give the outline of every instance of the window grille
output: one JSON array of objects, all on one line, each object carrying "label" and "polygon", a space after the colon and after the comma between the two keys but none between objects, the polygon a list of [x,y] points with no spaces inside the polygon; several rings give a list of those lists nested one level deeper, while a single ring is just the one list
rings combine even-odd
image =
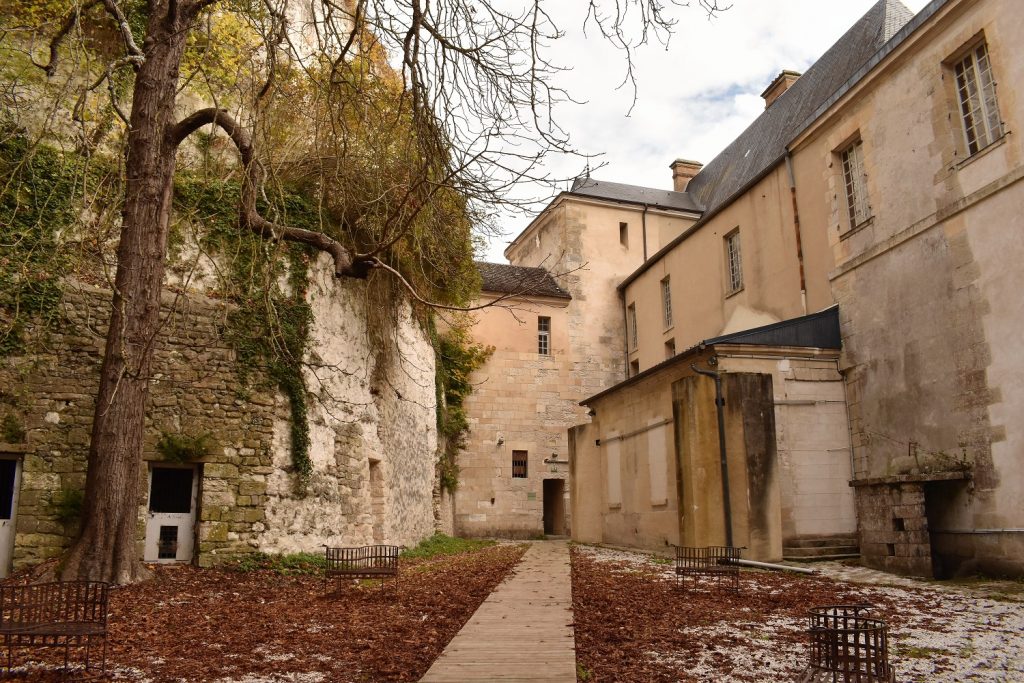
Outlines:
[{"label": "window grille", "polygon": [[550,355],[550,338],[551,324],[550,317],[538,317],[538,354],[543,355]]},{"label": "window grille", "polygon": [[862,142],[858,140],[841,152],[841,156],[847,197],[850,222],[850,228],[855,227],[870,218],[870,207],[867,200],[866,181],[863,164],[863,149]]},{"label": "window grille", "polygon": [[635,304],[630,304],[627,309],[627,331],[629,342],[629,350],[635,350],[638,346],[638,342],[637,321]]},{"label": "window grille", "polygon": [[993,77],[986,44],[982,42],[971,50],[959,61],[955,63],[954,68],[962,121],[968,153],[972,154],[987,146],[1002,136],[1002,126],[1000,121]]},{"label": "window grille", "polygon": [[729,288],[728,293],[733,293],[743,288],[743,281],[739,230],[735,230],[730,234],[725,237],[728,274],[728,284]]},{"label": "window grille", "polygon": [[528,451],[513,450],[512,455],[512,478],[528,478]]},{"label": "window grille", "polygon": [[665,277],[661,282],[661,288],[663,311],[663,316],[664,326],[666,329],[672,327],[673,323],[670,281],[670,277]]}]

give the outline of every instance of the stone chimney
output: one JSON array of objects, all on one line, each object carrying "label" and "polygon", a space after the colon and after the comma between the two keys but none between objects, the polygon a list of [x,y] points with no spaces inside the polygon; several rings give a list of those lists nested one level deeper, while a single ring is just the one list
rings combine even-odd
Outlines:
[{"label": "stone chimney", "polygon": [[765,107],[766,109],[793,84],[801,75],[799,72],[788,70],[783,70],[771,83],[764,91],[761,95],[764,99],[766,103]]},{"label": "stone chimney", "polygon": [[703,167],[702,163],[690,160],[682,159],[678,159],[670,164],[673,174],[673,179],[674,191],[679,192],[684,192],[689,182]]}]

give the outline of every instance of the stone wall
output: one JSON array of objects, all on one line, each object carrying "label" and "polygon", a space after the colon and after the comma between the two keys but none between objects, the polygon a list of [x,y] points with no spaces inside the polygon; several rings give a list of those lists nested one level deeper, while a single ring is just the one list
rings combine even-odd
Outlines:
[{"label": "stone wall", "polygon": [[[158,342],[147,415],[144,459],[150,463],[162,459],[154,447],[161,434],[211,435],[215,446],[198,463],[201,472],[196,557],[202,565],[255,550],[273,552],[318,551],[322,543],[359,544],[375,541],[412,545],[433,532],[432,492],[437,449],[433,348],[407,304],[397,304],[393,354],[378,354],[368,332],[366,283],[335,280],[321,262],[313,271],[309,297],[315,316],[309,377],[312,475],[305,492],[299,492],[291,472],[288,402],[273,388],[240,381],[233,349],[220,337],[229,310],[225,303],[196,294],[164,296],[164,321]],[[15,569],[58,555],[75,532],[76,522],[60,523],[56,502],[69,491],[82,489],[110,295],[108,290],[71,282],[60,307],[65,321],[54,330],[34,330],[33,355],[6,357],[0,363],[0,417],[9,416],[25,428],[24,443],[0,447],[0,451],[22,457],[23,467],[16,512]],[[140,510],[139,543],[143,540],[148,493],[148,469],[143,469],[138,488]]]},{"label": "stone wall", "polygon": [[923,484],[919,482],[898,483],[858,486],[856,499],[858,519],[860,528],[860,548],[864,564],[868,566],[897,573],[932,577],[931,552]]}]

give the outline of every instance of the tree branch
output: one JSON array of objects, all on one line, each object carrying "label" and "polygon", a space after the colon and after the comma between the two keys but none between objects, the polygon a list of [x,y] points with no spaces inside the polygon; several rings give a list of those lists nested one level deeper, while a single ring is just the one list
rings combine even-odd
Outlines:
[{"label": "tree branch", "polygon": [[44,70],[48,76],[52,77],[56,71],[60,44],[77,23],[81,15],[89,10],[100,2],[100,0],[90,0],[83,5],[74,5],[58,31],[53,37],[50,42],[49,49],[49,60],[47,64],[41,64],[37,62],[32,57],[32,63],[37,67]]},{"label": "tree branch", "polygon": [[345,246],[324,233],[283,225],[267,220],[258,213],[256,206],[256,194],[258,185],[257,168],[251,137],[247,130],[223,109],[207,108],[198,111],[177,123],[170,134],[174,145],[178,145],[193,132],[206,125],[217,125],[226,132],[238,150],[245,170],[242,183],[240,214],[240,226],[272,241],[283,240],[306,244],[331,255],[335,264],[335,274],[339,277],[365,278],[375,261],[365,258],[355,258]]}]

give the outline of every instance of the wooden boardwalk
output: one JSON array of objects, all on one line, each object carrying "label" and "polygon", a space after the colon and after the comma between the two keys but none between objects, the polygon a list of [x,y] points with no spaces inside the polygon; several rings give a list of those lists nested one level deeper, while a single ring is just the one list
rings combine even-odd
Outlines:
[{"label": "wooden boardwalk", "polygon": [[568,546],[565,541],[545,541],[533,543],[510,577],[487,598],[421,679],[421,683],[466,683],[496,681],[575,683],[576,677],[572,603]]}]

